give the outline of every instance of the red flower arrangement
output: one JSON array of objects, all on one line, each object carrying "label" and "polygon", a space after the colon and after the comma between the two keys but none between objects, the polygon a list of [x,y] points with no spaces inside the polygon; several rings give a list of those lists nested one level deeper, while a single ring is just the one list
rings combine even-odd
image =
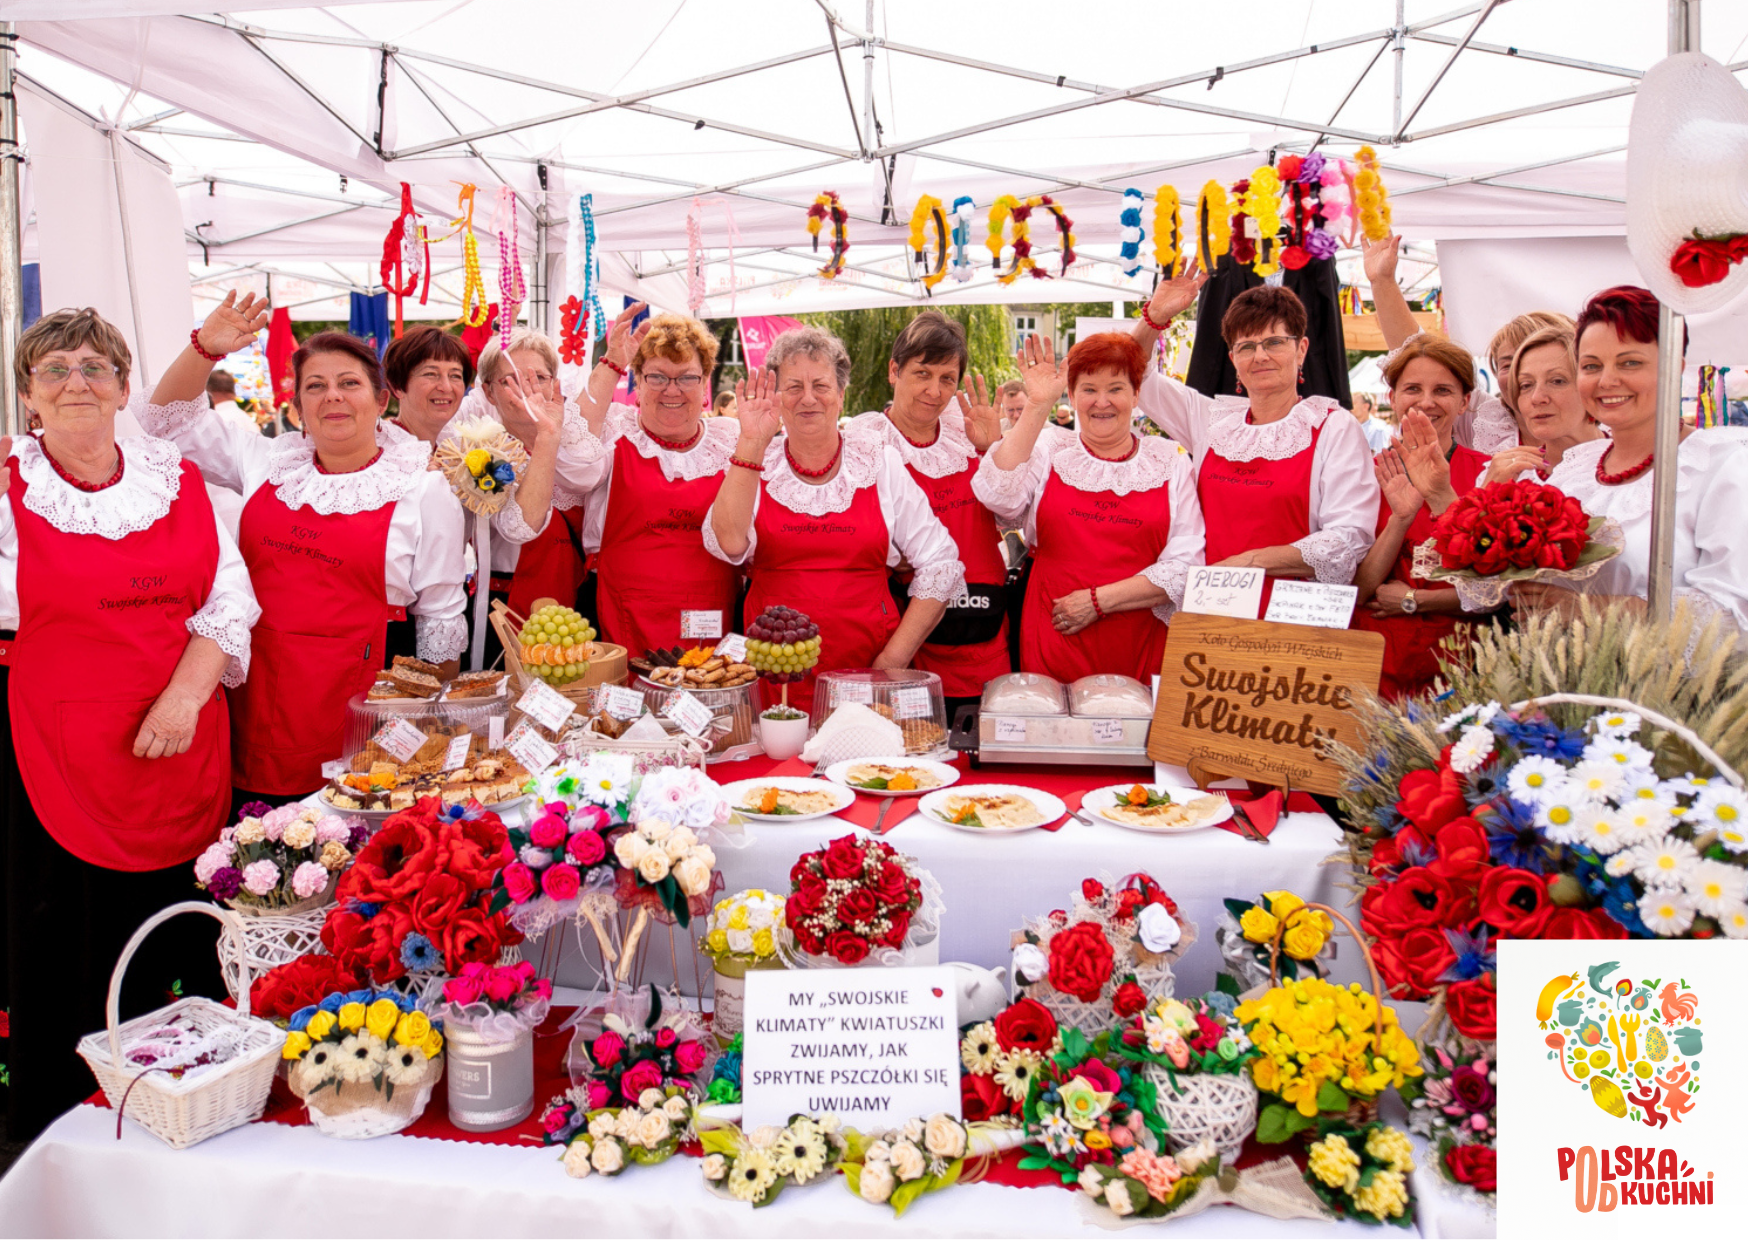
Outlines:
[{"label": "red flower arrangement", "polygon": [[1719,283],[1727,277],[1731,266],[1748,259],[1748,233],[1706,238],[1696,233],[1677,247],[1670,259],[1670,270],[1688,287],[1697,288]]},{"label": "red flower arrangement", "polygon": [[[1052,995],[1084,1005],[1108,1005],[1112,1019],[1128,1019],[1143,1009],[1149,997],[1147,986],[1169,975],[1168,965],[1194,940],[1196,928],[1179,924],[1177,905],[1151,877],[1137,872],[1113,887],[1093,878],[1084,879],[1072,914],[1061,909],[1030,922],[1015,940],[1013,963],[1017,987],[1035,987],[1046,1005],[1056,1002]],[[1074,1013],[1074,1020],[1084,1020],[1085,1013]],[[1068,1019],[1060,1009],[1055,1016]]]},{"label": "red flower arrangement", "polygon": [[811,955],[829,955],[843,965],[857,965],[878,949],[901,949],[924,899],[914,860],[878,840],[849,836],[832,841],[826,848],[800,856],[791,871],[792,890],[785,907],[785,922],[799,949]]},{"label": "red flower arrangement", "polygon": [[367,985],[361,973],[330,955],[304,955],[282,964],[255,978],[250,989],[250,1007],[252,1015],[271,1021],[288,1020],[297,1010],[319,1004],[329,993],[357,991]]},{"label": "red flower arrangement", "polygon": [[322,929],[322,944],[345,967],[367,974],[379,985],[399,979],[410,971],[459,973],[467,963],[495,964],[503,948],[523,941],[502,911],[488,912],[498,871],[515,859],[506,828],[496,814],[476,807],[443,809],[434,796],[390,818],[362,849],[336,888],[336,903]]},{"label": "red flower arrangement", "polygon": [[1553,569],[1565,572],[1577,567],[1588,536],[1591,520],[1578,501],[1554,487],[1535,482],[1519,481],[1490,484],[1463,495],[1445,511],[1435,526],[1434,540],[1443,569],[1471,570],[1481,576],[1494,576],[1512,569],[1527,570]]}]

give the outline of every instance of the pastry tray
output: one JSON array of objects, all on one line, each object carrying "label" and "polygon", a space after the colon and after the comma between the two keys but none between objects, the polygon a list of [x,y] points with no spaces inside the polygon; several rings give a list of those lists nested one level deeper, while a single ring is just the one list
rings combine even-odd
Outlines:
[{"label": "pastry tray", "polygon": [[[952,749],[969,753],[973,767],[988,763],[1048,765],[1108,765],[1153,767],[1146,748],[1151,719],[1110,720],[1070,716],[1030,716],[984,715],[974,703],[959,708],[951,734]],[[1118,739],[1099,740],[1095,735],[1095,727],[1106,731],[1114,724],[1122,729]]]}]

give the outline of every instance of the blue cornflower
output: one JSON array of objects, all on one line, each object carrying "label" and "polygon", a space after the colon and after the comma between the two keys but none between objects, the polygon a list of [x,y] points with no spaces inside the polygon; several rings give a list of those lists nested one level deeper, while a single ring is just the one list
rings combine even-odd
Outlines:
[{"label": "blue cornflower", "polygon": [[1496,733],[1504,737],[1524,755],[1540,755],[1558,759],[1572,760],[1579,758],[1588,741],[1582,732],[1563,730],[1544,716],[1520,722],[1502,715],[1495,719],[1492,725]]},{"label": "blue cornflower", "polygon": [[1509,797],[1500,797],[1488,807],[1493,811],[1478,819],[1487,831],[1492,859],[1498,864],[1542,874],[1549,858],[1548,846],[1534,822],[1534,810],[1524,806]]},{"label": "blue cornflower", "polygon": [[349,910],[367,921],[375,917],[380,911],[380,904],[353,900],[349,906]]},{"label": "blue cornflower", "polygon": [[1437,858],[1436,850],[1432,847],[1412,839],[1401,841],[1398,846],[1399,855],[1405,867],[1430,866]]},{"label": "blue cornflower", "polygon": [[1484,925],[1471,932],[1447,928],[1444,933],[1456,956],[1455,960],[1441,976],[1440,981],[1453,982],[1472,979],[1496,970],[1496,953],[1492,939]]},{"label": "blue cornflower", "polygon": [[1392,835],[1397,834],[1406,824],[1406,818],[1392,805],[1380,805],[1373,810],[1373,815],[1379,828]]},{"label": "blue cornflower", "polygon": [[442,958],[430,940],[422,934],[415,932],[408,934],[403,941],[400,953],[402,963],[409,971],[430,971],[441,967]]},{"label": "blue cornflower", "polygon": [[1380,782],[1389,772],[1392,762],[1391,754],[1386,749],[1376,753],[1367,764],[1362,773],[1362,779],[1367,781]]},{"label": "blue cornflower", "polygon": [[1507,785],[1507,769],[1505,764],[1496,757],[1463,778],[1464,796],[1471,810],[1505,793]]},{"label": "blue cornflower", "polygon": [[1628,880],[1623,877],[1610,884],[1603,899],[1603,909],[1606,914],[1624,927],[1632,938],[1657,938],[1644,924],[1637,911],[1637,894]]}]

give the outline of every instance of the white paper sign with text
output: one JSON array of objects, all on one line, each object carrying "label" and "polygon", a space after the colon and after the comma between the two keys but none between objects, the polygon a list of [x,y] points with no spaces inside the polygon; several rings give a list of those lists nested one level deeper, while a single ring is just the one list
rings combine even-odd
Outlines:
[{"label": "white paper sign with text", "polygon": [[1357,598],[1357,586],[1285,580],[1278,580],[1275,584],[1268,609],[1264,619],[1269,622],[1343,629],[1349,628]]},{"label": "white paper sign with text", "polygon": [[742,1078],[745,1131],[766,1124],[784,1126],[792,1114],[835,1115],[846,1125],[867,1132],[940,1112],[960,1117],[959,1060],[955,972],[947,967],[789,970],[750,970],[746,976]]},{"label": "white paper sign with text", "polygon": [[1180,610],[1189,614],[1206,614],[1256,620],[1261,606],[1261,598],[1266,575],[1264,569],[1212,566],[1194,566],[1189,570],[1183,604]]}]

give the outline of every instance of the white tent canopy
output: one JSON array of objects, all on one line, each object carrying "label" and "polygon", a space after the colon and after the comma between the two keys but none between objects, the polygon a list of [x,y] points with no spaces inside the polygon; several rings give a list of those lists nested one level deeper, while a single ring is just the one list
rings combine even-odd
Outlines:
[{"label": "white tent canopy", "polygon": [[[246,2],[227,14],[184,15],[151,0],[0,0],[0,18],[17,20],[23,69],[129,130],[175,168],[201,293],[276,267],[319,309],[327,292],[369,287],[403,179],[434,227],[454,214],[456,181],[479,185],[482,235],[501,185],[521,203],[523,258],[531,263],[544,240],[552,302],[577,289],[565,266],[567,208],[579,192],[592,194],[605,289],[677,309],[689,303],[688,214],[698,221],[704,315],[750,314],[925,301],[904,237],[918,194],[975,199],[972,282],[937,286],[938,301],[1132,300],[1145,295],[1151,276],[1123,277],[1115,261],[1121,190],[1175,183],[1189,208],[1206,179],[1236,180],[1277,151],[1380,149],[1399,231],[1416,241],[1461,241],[1477,256],[1501,239],[1619,237],[1624,229],[1624,143],[1635,83],[1667,45],[1664,0],[1600,0],[1581,7],[1514,0],[1231,0],[1219,5],[986,6],[925,1],[657,0],[641,5],[525,0],[414,0],[305,7]],[[994,283],[981,215],[1003,194],[1051,193],[1075,220],[1080,260],[1065,279]],[[829,187],[851,212],[849,267],[836,282],[819,281],[803,227],[808,203]],[[1748,4],[1705,5],[1704,47],[1740,73],[1748,40]],[[1540,304],[1569,305],[1598,285],[1578,270],[1530,292]],[[460,292],[459,246],[451,240],[434,254],[445,315]],[[1041,266],[1052,270],[1053,232],[1043,219],[1034,228]],[[495,297],[496,251],[488,234],[481,247],[488,294]]]}]

